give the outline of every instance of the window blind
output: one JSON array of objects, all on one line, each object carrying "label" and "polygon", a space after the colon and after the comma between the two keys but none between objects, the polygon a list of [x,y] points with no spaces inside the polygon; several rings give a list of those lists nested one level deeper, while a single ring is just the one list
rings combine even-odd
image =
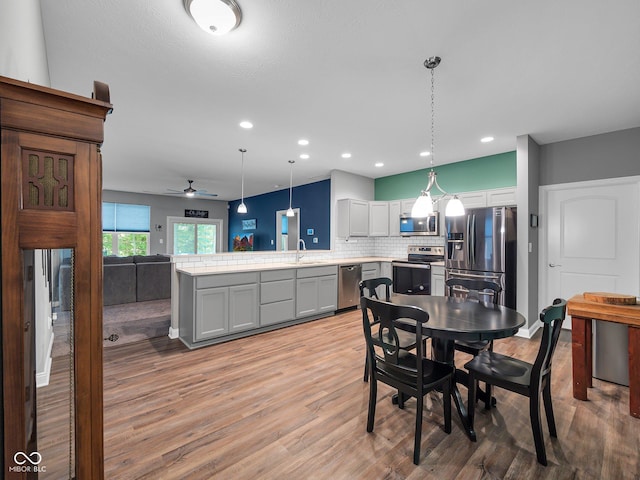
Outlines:
[{"label": "window blind", "polygon": [[103,202],[102,207],[102,219],[103,231],[108,231],[117,232],[121,231],[126,232],[150,232],[150,207],[145,205],[126,204],[122,204]]}]

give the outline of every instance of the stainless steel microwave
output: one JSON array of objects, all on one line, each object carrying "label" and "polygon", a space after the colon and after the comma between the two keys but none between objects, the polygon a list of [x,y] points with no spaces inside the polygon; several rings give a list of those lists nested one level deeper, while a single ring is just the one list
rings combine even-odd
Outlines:
[{"label": "stainless steel microwave", "polygon": [[417,236],[422,235],[435,236],[439,235],[439,212],[435,212],[427,217],[416,218],[406,215],[400,215],[400,232],[401,236]]}]

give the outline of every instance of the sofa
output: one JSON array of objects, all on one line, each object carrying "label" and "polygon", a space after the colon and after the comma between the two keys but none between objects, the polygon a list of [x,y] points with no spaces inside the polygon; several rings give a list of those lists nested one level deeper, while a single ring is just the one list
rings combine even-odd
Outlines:
[{"label": "sofa", "polygon": [[162,255],[156,255],[142,256],[137,255],[126,257],[106,256],[103,260],[103,297],[105,306],[170,298],[171,294],[171,270],[170,257]]},{"label": "sofa", "polygon": [[[103,304],[106,306],[171,298],[171,268],[170,257],[165,255],[127,256],[128,257],[108,256],[103,257]],[[70,310],[71,304],[71,267],[68,261],[60,265],[59,281],[61,308],[64,312]]]}]

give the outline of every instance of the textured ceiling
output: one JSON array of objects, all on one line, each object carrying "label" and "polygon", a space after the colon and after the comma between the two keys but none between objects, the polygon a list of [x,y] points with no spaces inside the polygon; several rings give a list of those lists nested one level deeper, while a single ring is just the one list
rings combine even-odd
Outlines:
[{"label": "textured ceiling", "polygon": [[[430,146],[430,76],[422,61],[436,54],[444,59],[436,71],[436,108],[435,165],[515,150],[517,135],[529,134],[541,144],[640,126],[640,1],[559,0],[528,1],[499,0],[452,2],[429,0],[238,0],[244,16],[238,29],[221,38],[203,33],[184,10],[182,0],[41,0],[52,87],[89,96],[94,79],[109,83],[114,111],[105,124],[104,189],[158,193],[186,188],[186,179],[195,179],[194,185],[227,200],[240,198],[240,148],[246,148],[245,196],[289,187],[289,159],[295,159],[294,185],[326,178],[334,168],[374,178],[428,167],[430,161],[417,155]],[[249,131],[239,128],[238,123],[246,118],[256,125]],[[309,147],[297,146],[298,138],[309,138]],[[496,139],[484,145],[479,139],[490,134]],[[298,159],[300,153],[309,153],[310,159]],[[385,162],[383,168],[374,168],[374,162]],[[348,150],[351,159],[340,158]]]}]

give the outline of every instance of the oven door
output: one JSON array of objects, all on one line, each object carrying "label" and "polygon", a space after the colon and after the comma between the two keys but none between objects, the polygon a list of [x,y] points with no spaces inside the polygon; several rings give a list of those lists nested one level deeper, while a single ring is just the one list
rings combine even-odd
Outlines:
[{"label": "oven door", "polygon": [[404,294],[408,294],[431,295],[431,265],[427,264],[392,262],[393,272],[393,289],[395,293]]}]

